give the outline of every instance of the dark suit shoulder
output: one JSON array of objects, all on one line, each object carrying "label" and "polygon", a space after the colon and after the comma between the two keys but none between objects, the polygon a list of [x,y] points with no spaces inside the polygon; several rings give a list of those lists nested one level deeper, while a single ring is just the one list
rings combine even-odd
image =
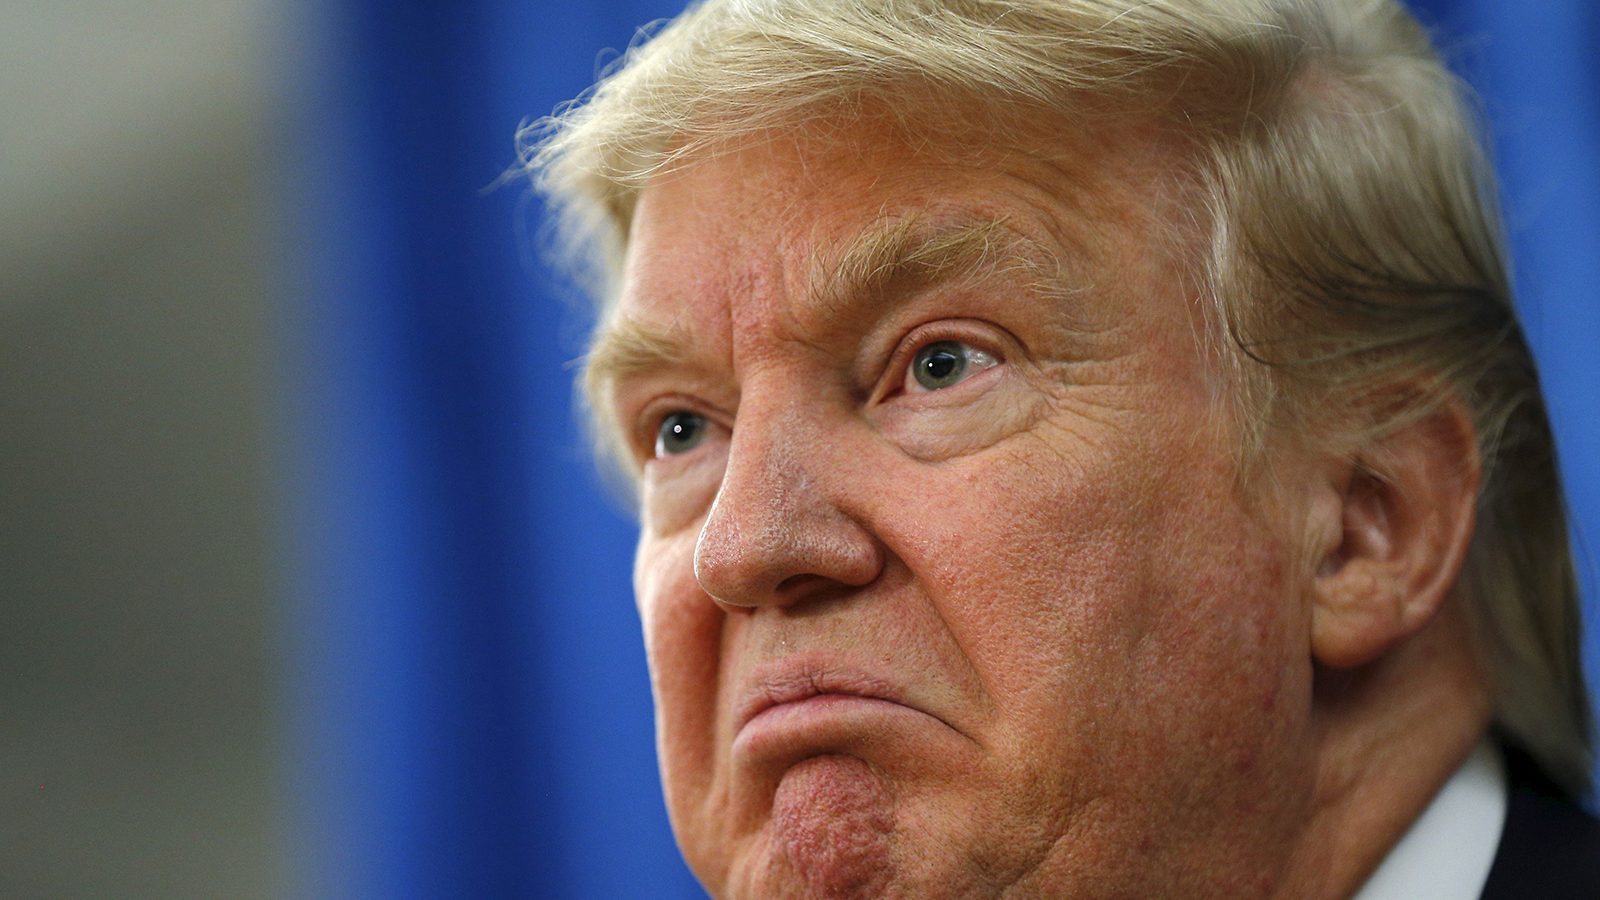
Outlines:
[{"label": "dark suit shoulder", "polygon": [[1519,778],[1515,761],[1508,766],[1511,783],[1504,831],[1482,897],[1488,900],[1600,900],[1600,822],[1537,778]]}]

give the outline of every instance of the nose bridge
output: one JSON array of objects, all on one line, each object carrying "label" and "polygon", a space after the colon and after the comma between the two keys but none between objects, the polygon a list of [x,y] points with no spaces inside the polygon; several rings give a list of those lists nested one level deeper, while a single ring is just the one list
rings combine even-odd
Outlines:
[{"label": "nose bridge", "polygon": [[841,505],[851,476],[829,436],[830,429],[822,403],[800,391],[762,397],[747,389],[741,400],[721,484],[699,535],[695,555],[695,575],[705,591],[724,605],[751,606],[793,602],[825,586],[862,585],[874,579],[881,564],[875,540]]}]

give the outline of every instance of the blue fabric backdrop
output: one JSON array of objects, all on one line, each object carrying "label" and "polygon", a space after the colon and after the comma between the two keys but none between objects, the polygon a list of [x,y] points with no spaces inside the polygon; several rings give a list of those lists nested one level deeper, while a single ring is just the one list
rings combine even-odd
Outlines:
[{"label": "blue fabric backdrop", "polygon": [[[291,226],[301,286],[282,317],[293,382],[285,386],[291,476],[285,522],[293,557],[285,715],[296,893],[305,896],[700,897],[671,844],[656,778],[647,681],[629,587],[632,528],[593,477],[569,398],[585,325],[581,304],[566,303],[532,260],[525,232],[540,216],[518,188],[484,192],[513,161],[511,136],[521,119],[546,113],[592,81],[603,49],[625,47],[636,25],[675,12],[682,3],[467,0],[399,3],[341,0],[317,6],[304,48],[312,68],[295,95],[302,113]],[[1527,329],[1545,373],[1582,547],[1600,533],[1600,417],[1588,386],[1599,372],[1600,321],[1592,294],[1600,275],[1600,13],[1588,0],[1416,0],[1486,100],[1504,176]],[[1600,668],[1600,639],[1591,624],[1586,643],[1591,673]]]}]

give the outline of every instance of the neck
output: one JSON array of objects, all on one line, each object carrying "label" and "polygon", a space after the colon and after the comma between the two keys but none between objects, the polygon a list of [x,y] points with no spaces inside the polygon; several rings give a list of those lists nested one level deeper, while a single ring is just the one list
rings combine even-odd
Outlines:
[{"label": "neck", "polygon": [[1455,603],[1447,602],[1431,624],[1375,663],[1356,670],[1316,672],[1313,713],[1317,757],[1312,814],[1290,862],[1282,897],[1348,897],[1355,893],[1475,747],[1485,730],[1492,710],[1487,681],[1472,652],[1464,616]]}]

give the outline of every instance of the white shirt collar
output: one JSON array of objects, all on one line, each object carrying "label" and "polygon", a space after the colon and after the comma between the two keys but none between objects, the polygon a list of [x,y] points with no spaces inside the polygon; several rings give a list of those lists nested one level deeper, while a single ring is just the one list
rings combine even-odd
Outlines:
[{"label": "white shirt collar", "polygon": [[1503,757],[1488,738],[1482,741],[1385,858],[1354,900],[1476,900],[1480,897],[1495,857],[1506,816],[1508,792]]}]

